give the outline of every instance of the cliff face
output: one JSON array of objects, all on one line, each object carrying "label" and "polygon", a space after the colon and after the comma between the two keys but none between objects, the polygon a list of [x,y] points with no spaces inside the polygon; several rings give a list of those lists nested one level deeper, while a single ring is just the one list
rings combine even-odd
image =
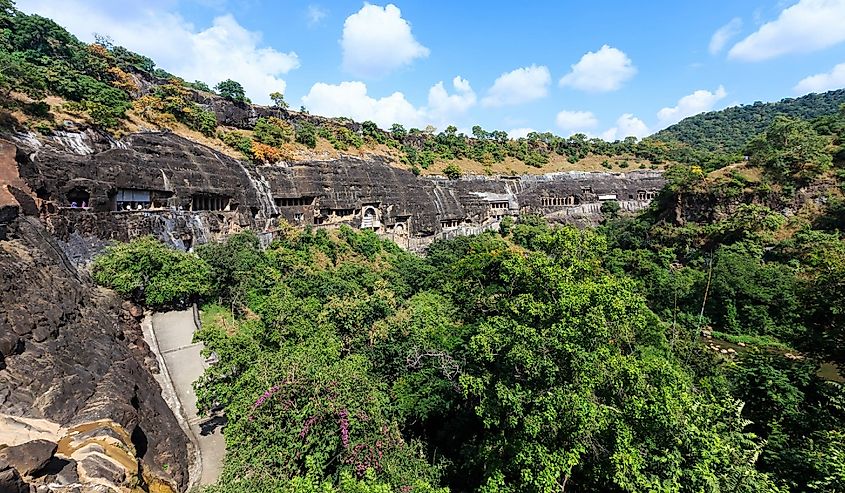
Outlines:
[{"label": "cliff face", "polygon": [[52,237],[37,216],[42,201],[19,174],[17,160],[23,157],[15,146],[0,141],[0,347],[0,491],[30,491],[30,486],[51,484],[87,490],[118,491],[136,488],[161,492],[183,490],[188,482],[187,441],[151,373],[158,371],[155,357],[144,341],[138,320],[143,311],[138,307],[122,302],[111,292],[95,287],[83,272],[76,270],[62,251],[62,245]]},{"label": "cliff face", "polygon": [[118,489],[138,485],[145,489],[154,484],[163,491],[182,489],[187,485],[187,442],[150,371],[157,371],[154,358],[142,337],[138,320],[139,308],[122,303],[113,293],[97,288],[70,265],[58,246],[35,217],[20,216],[9,224],[5,240],[0,241],[0,380],[0,442],[13,452],[36,439],[52,444],[52,453],[46,453],[41,466],[25,470],[13,460],[8,461],[26,481],[36,484],[80,482],[89,486],[100,484]]},{"label": "cliff face", "polygon": [[[644,208],[664,182],[659,172],[637,171],[626,173],[559,173],[536,176],[504,177],[467,177],[457,180],[418,177],[380,157],[339,159],[259,166],[242,162],[170,133],[140,133],[118,140],[90,131],[78,131],[37,138],[31,135],[15,135],[16,161],[22,179],[33,190],[50,231],[68,245],[68,252],[82,256],[101,247],[99,240],[124,240],[150,232],[182,249],[246,227],[270,234],[281,219],[298,226],[333,227],[342,224],[375,230],[379,234],[401,240],[415,239],[420,246],[455,232],[456,228],[469,231],[494,227],[504,215],[541,214],[554,221],[594,223],[601,219],[600,205],[603,200],[618,200],[626,212]],[[243,113],[217,112],[226,118],[241,121],[258,109],[229,105]]]}]

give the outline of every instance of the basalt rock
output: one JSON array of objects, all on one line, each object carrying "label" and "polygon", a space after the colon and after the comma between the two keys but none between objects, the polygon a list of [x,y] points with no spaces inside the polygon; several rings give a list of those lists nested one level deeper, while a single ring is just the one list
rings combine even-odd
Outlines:
[{"label": "basalt rock", "polygon": [[[248,228],[271,236],[281,219],[298,226],[335,227],[341,224],[373,230],[408,247],[423,247],[434,239],[495,228],[504,215],[539,214],[560,222],[595,224],[601,219],[601,201],[618,200],[623,211],[635,211],[647,206],[664,182],[661,173],[643,170],[626,173],[556,173],[536,176],[498,177],[471,176],[456,180],[419,177],[383,157],[353,157],[259,166],[232,158],[171,133],[136,133],[119,140],[90,131],[49,136],[15,135],[15,161],[22,180],[33,192],[44,221],[74,262],[86,262],[110,240],[125,241],[144,234],[153,234],[176,247],[185,249]],[[223,104],[227,109],[240,107],[215,97],[207,104]],[[230,118],[246,121],[255,115],[238,113]],[[244,106],[244,111],[257,112],[261,107]]]},{"label": "basalt rock", "polygon": [[0,492],[7,493],[30,493],[31,489],[29,484],[23,480],[20,473],[12,466],[0,459]]},{"label": "basalt rock", "polygon": [[[56,456],[80,462],[80,471],[92,477],[104,461],[121,466],[122,472],[112,474],[111,484],[119,489],[150,473],[165,480],[174,491],[187,485],[187,441],[144,360],[150,361],[149,348],[143,343],[138,322],[113,293],[96,287],[72,267],[56,242],[35,216],[20,216],[10,224],[8,238],[0,243],[0,337],[4,366],[0,371],[0,443],[10,445],[7,460],[14,465],[11,453],[21,447],[31,447],[32,441],[42,439],[59,444]],[[17,471],[25,476],[32,474],[35,468],[27,466]],[[84,448],[94,443],[103,449],[94,451]],[[112,480],[119,475],[123,478],[116,483]]]},{"label": "basalt rock", "polygon": [[18,445],[5,448],[0,451],[0,461],[4,461],[16,469],[20,474],[28,476],[33,476],[44,468],[53,456],[57,449],[57,444],[48,440],[39,439],[34,440]]}]

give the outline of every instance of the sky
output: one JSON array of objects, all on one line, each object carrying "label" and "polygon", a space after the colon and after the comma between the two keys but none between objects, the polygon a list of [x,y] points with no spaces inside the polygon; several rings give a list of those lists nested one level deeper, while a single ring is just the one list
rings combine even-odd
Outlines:
[{"label": "sky", "polygon": [[358,121],[372,120],[385,129],[398,122],[409,128],[434,125],[439,131],[451,124],[469,135],[474,124],[519,138],[531,131],[547,131],[566,136],[579,132],[609,140],[646,136],[691,115],[728,106],[780,99],[845,87],[845,0],[654,0],[647,2],[597,0],[586,2],[555,0],[513,1],[395,0],[391,3],[325,0],[17,0],[18,9],[52,18],[84,41],[92,41],[94,33],[107,35],[117,44],[152,58],[158,66],[187,80],[202,80],[212,85],[229,77],[242,83],[253,102],[268,104],[270,92],[281,91],[293,109],[303,105],[313,114],[350,117]]}]

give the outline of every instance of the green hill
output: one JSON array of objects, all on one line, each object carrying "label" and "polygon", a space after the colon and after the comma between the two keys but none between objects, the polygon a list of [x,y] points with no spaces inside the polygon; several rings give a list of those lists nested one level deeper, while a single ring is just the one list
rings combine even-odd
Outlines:
[{"label": "green hill", "polygon": [[778,102],[768,103],[756,102],[750,105],[743,105],[727,108],[723,110],[704,113],[687,118],[678,123],[656,133],[652,137],[658,140],[680,142],[685,143],[699,150],[733,153],[741,151],[751,138],[765,130],[772,122],[776,115],[782,114],[807,120],[837,112],[840,106],[845,103],[845,88],[823,93],[814,93],[798,98],[787,98]]}]

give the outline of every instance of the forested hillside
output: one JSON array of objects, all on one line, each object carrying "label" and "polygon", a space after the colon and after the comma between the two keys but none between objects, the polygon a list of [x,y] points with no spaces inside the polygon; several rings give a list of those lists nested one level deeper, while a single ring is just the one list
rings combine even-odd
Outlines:
[{"label": "forested hillside", "polygon": [[828,492],[845,491],[845,389],[836,367],[845,365],[845,199],[845,113],[810,122],[781,116],[751,142],[749,161],[707,174],[699,166],[675,165],[668,173],[670,182],[648,212],[636,217],[619,216],[617,208],[603,206],[604,224],[591,229],[555,226],[534,215],[502,221],[500,232],[437,242],[420,258],[369,232],[287,229],[265,250],[251,232],[188,253],[173,252],[149,238],[109,249],[94,265],[96,280],[153,307],[199,299],[204,327],[197,337],[220,359],[195,386],[206,412],[221,406],[226,415],[227,456],[223,476],[208,492],[487,492]]},{"label": "forested hillside", "polygon": [[787,98],[778,102],[768,103],[757,102],[750,105],[741,105],[688,117],[680,122],[656,133],[651,138],[668,142],[679,142],[687,144],[699,150],[721,153],[742,153],[750,139],[764,131],[772,122],[777,115],[782,115],[809,120],[822,116],[836,113],[841,105],[845,103],[845,88],[818,94],[814,93],[798,98]]}]

